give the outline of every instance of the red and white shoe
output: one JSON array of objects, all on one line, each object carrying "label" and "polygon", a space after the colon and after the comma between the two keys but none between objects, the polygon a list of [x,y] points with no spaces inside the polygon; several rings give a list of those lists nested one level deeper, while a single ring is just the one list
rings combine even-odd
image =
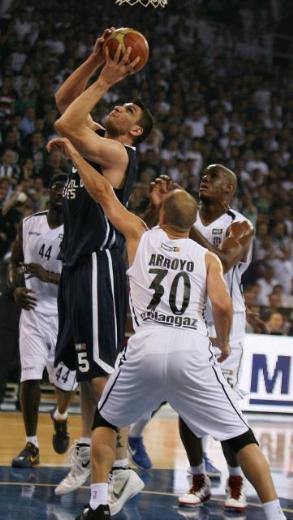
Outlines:
[{"label": "red and white shoe", "polygon": [[240,512],[240,513],[245,511],[247,507],[245,487],[244,477],[240,476],[230,476],[227,481],[226,488],[226,499],[224,503],[224,509],[227,511],[236,512]]},{"label": "red and white shoe", "polygon": [[210,499],[211,495],[211,483],[209,477],[203,474],[193,475],[192,481],[192,485],[189,491],[185,494],[179,497],[178,500],[179,506],[184,507],[195,507],[199,506]]}]

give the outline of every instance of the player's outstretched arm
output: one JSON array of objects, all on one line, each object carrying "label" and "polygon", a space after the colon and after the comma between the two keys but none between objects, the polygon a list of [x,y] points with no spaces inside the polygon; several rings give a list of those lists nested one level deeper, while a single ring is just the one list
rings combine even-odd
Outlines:
[{"label": "player's outstretched arm", "polygon": [[218,257],[212,253],[208,252],[206,255],[207,283],[207,292],[211,302],[214,322],[217,336],[215,344],[221,351],[222,353],[219,359],[220,363],[230,355],[229,336],[232,320],[232,303],[229,295],[227,286],[223,276],[223,269],[220,261]]},{"label": "player's outstretched arm", "polygon": [[234,265],[245,258],[250,245],[254,232],[252,225],[246,221],[233,223],[229,228],[225,239],[219,249],[215,247],[194,227],[191,228],[190,234],[190,238],[194,240],[201,245],[218,256],[222,263],[224,271],[225,272],[229,271]]},{"label": "player's outstretched arm", "polygon": [[62,114],[70,104],[86,89],[89,79],[93,74],[102,64],[104,60],[102,49],[105,41],[115,28],[112,27],[105,30],[102,35],[98,37],[91,53],[85,61],[75,70],[68,77],[55,93],[55,97],[57,108]]},{"label": "player's outstretched arm", "polygon": [[116,196],[112,186],[106,178],[95,170],[80,154],[73,145],[68,138],[57,138],[51,140],[47,146],[48,152],[55,148],[60,149],[63,154],[71,160],[78,171],[79,175],[83,182],[85,187],[92,198],[100,204],[104,212],[115,228],[125,236],[127,243],[129,262],[131,263],[135,253],[138,242],[147,228],[145,222],[140,218],[126,209]]},{"label": "player's outstretched arm", "polygon": [[[130,61],[130,56],[131,48],[121,57],[121,46],[118,46],[117,50],[113,59],[110,58],[107,47],[106,50],[106,62],[100,73],[98,79],[76,98],[67,108],[63,114],[55,123],[55,127],[59,134],[68,138],[85,158],[99,164],[103,167],[108,167],[112,164],[117,164],[121,161],[122,145],[114,140],[111,141],[112,153],[108,154],[102,139],[88,124],[90,113],[95,106],[112,86],[122,80],[133,71],[140,58]],[[125,150],[125,160],[127,159],[127,154]]]},{"label": "player's outstretched arm", "polygon": [[165,175],[161,175],[155,179],[150,185],[149,200],[149,204],[145,212],[142,216],[148,227],[150,228],[158,224],[159,216],[160,209],[165,197],[173,188],[173,181],[169,176]]}]

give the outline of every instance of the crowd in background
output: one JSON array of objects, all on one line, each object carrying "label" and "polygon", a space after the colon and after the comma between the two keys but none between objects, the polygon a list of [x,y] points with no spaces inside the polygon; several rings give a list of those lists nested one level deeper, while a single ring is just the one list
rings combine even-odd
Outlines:
[{"label": "crowd in background", "polygon": [[48,154],[44,146],[55,133],[53,124],[58,116],[54,100],[54,93],[64,80],[89,54],[96,38],[106,27],[131,25],[144,33],[150,43],[150,60],[144,70],[118,85],[104,97],[93,116],[100,121],[113,104],[140,97],[150,107],[156,118],[155,128],[149,138],[139,146],[139,177],[131,199],[131,209],[141,214],[147,206],[149,184],[157,175],[166,174],[196,197],[202,171],[209,163],[221,163],[235,171],[239,180],[239,188],[233,206],[251,220],[256,230],[252,264],[244,278],[244,292],[247,303],[251,309],[248,330],[273,334],[293,334],[293,213],[293,61],[282,52],[276,60],[280,42],[273,39],[269,30],[270,23],[274,31],[284,23],[280,7],[287,2],[259,2],[259,8],[253,10],[250,2],[238,2],[240,9],[231,21],[231,8],[223,9],[223,3],[216,0],[206,2],[185,0],[177,4],[172,11],[149,9],[147,13],[143,8],[116,7],[111,0],[103,7],[89,0],[79,3],[69,0],[64,5],[54,0],[29,0],[25,2],[3,0],[0,11],[0,262],[7,262],[18,225],[24,216],[46,208],[49,181],[54,172],[69,172],[70,164],[55,150]]}]

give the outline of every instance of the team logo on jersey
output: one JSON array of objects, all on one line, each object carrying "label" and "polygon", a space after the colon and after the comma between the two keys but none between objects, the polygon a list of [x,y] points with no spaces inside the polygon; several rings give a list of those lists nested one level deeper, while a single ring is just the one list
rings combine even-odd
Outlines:
[{"label": "team logo on jersey", "polygon": [[148,310],[140,314],[142,320],[145,321],[151,320],[165,325],[183,328],[188,328],[192,329],[197,330],[198,326],[198,319],[194,318],[181,316],[171,315],[164,314],[156,311]]},{"label": "team logo on jersey", "polygon": [[223,233],[223,229],[221,229],[213,228],[212,230],[212,234],[215,235],[221,235]]},{"label": "team logo on jersey", "polygon": [[162,243],[161,246],[161,248],[168,252],[180,252],[180,248],[177,246],[170,246],[167,244]]},{"label": "team logo on jersey", "polygon": [[[70,199],[75,199],[77,195],[77,190],[84,187],[84,184],[82,180],[78,178],[74,179],[68,179],[63,189],[63,198]],[[74,170],[77,171],[74,167],[73,170]]]}]

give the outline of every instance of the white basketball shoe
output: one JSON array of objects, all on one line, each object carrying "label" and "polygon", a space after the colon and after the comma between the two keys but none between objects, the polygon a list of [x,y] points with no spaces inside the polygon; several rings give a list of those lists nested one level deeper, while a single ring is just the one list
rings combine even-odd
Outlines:
[{"label": "white basketball shoe", "polygon": [[226,486],[226,498],[224,503],[224,507],[225,511],[238,512],[240,513],[245,511],[247,507],[245,485],[244,478],[241,476],[230,476],[227,481]]},{"label": "white basketball shoe", "polygon": [[193,475],[192,482],[192,486],[186,494],[180,496],[178,499],[179,506],[184,507],[195,507],[199,506],[209,500],[211,496],[211,484],[210,480],[208,476],[203,474]]},{"label": "white basketball shoe", "polygon": [[84,484],[90,475],[90,446],[83,444],[79,443],[75,443],[71,448],[70,458],[70,462],[71,468],[68,474],[60,483],[55,489],[55,495],[63,495],[74,491]]},{"label": "white basketball shoe", "polygon": [[109,491],[109,503],[110,511],[112,516],[116,515],[123,507],[126,501],[138,494],[144,487],[144,483],[133,469],[113,469],[112,474],[112,480],[111,485]]}]

